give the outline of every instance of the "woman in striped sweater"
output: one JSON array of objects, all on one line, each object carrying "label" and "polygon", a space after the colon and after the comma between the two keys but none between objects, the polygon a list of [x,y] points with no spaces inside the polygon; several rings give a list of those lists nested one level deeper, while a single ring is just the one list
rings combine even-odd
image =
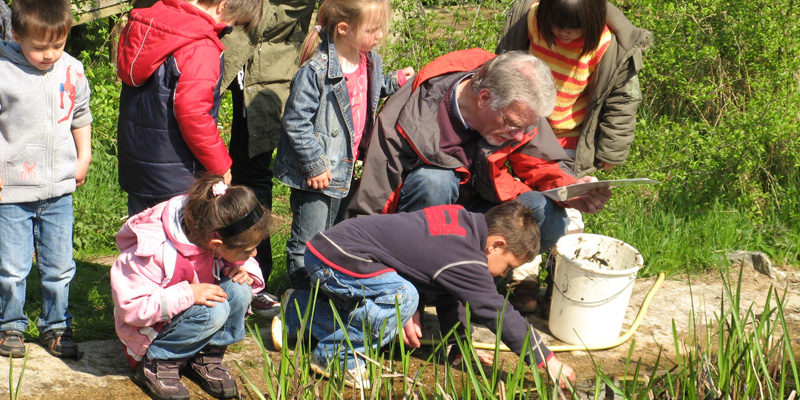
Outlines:
[{"label": "woman in striped sweater", "polygon": [[[580,177],[602,169],[608,170],[624,162],[634,137],[637,108],[642,99],[638,76],[642,63],[642,53],[651,43],[651,32],[633,26],[621,11],[604,0],[517,0],[507,18],[497,52],[526,50],[544,61],[551,68],[558,92],[556,106],[548,120],[559,141],[573,161],[573,170]],[[582,223],[576,230],[582,230]]]}]

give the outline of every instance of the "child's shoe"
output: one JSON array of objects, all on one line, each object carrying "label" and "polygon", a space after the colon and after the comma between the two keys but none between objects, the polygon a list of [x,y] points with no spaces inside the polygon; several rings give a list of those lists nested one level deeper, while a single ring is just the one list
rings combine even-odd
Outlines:
[{"label": "child's shoe", "polygon": [[[367,369],[363,362],[359,362],[357,367],[345,371],[343,381],[345,385],[357,389],[362,389],[367,390],[371,389],[371,382],[370,382]],[[316,373],[330,379],[331,375],[328,366],[327,362],[318,359],[315,352],[311,357],[310,364],[311,369]]]},{"label": "child's shoe", "polygon": [[199,385],[208,393],[214,397],[220,399],[224,399],[238,397],[238,390],[236,382],[229,370],[222,365],[223,356],[228,346],[221,346],[207,345],[188,362],[185,372],[186,376],[194,381]]},{"label": "child's shoe", "polygon": [[265,318],[270,318],[276,316],[279,312],[281,303],[277,297],[265,291],[263,291],[252,298],[251,305],[251,310],[255,313]]},{"label": "child's shoe", "polygon": [[64,358],[75,358],[79,356],[78,345],[72,340],[72,329],[69,327],[65,328],[55,328],[42,333],[40,337],[40,342],[52,356]]},{"label": "child's shoe", "polygon": [[186,359],[166,360],[151,360],[146,356],[139,365],[134,375],[134,382],[143,387],[150,396],[157,400],[188,400],[190,397],[190,393],[187,387],[181,382],[180,375],[180,370]]},{"label": "child's shoe", "polygon": [[[276,315],[273,319],[271,325],[271,334],[273,346],[276,351],[280,351],[284,346],[282,333],[285,328],[280,315]],[[284,308],[284,316],[289,313],[296,313],[294,301],[290,303],[291,294],[295,289],[287,289],[282,295],[280,304],[282,304]],[[287,340],[290,341],[296,340],[295,332],[287,332]]]},{"label": "child's shoe", "polygon": [[0,355],[8,357],[19,358],[25,356],[25,349],[23,333],[20,331],[12,329],[5,330],[0,330]]}]

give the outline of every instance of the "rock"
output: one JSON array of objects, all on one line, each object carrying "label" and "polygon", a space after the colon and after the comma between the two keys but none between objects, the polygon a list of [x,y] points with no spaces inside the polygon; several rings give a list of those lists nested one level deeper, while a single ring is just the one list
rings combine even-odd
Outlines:
[{"label": "rock", "polygon": [[745,251],[739,250],[726,254],[726,258],[731,267],[738,267],[751,268],[760,273],[767,276],[771,279],[776,279],[775,271],[770,260],[763,252],[757,251]]}]

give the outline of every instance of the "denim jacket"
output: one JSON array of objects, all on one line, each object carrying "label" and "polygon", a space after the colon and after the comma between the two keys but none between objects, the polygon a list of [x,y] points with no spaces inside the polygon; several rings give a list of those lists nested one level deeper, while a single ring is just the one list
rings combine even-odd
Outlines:
[{"label": "denim jacket", "polygon": [[[354,173],[355,161],[353,155],[353,123],[349,95],[333,41],[324,35],[315,55],[302,65],[292,80],[290,93],[282,120],[282,128],[275,163],[275,176],[283,183],[293,188],[314,191],[306,183],[307,178],[319,175],[329,169],[332,177],[329,187],[320,192],[334,198],[343,198],[348,194]],[[376,111],[380,97],[386,97],[399,88],[397,72],[382,74],[382,60],[374,50],[367,54],[368,82],[368,118],[360,148],[365,149],[369,141]]]}]

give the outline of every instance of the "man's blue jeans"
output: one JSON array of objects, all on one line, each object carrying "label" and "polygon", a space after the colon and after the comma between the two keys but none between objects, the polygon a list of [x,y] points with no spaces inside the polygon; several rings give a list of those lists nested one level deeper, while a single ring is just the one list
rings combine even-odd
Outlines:
[{"label": "man's blue jeans", "polygon": [[[450,204],[456,204],[459,196],[459,175],[453,170],[429,166],[422,166],[411,171],[407,176],[400,191],[400,197],[397,212],[404,212],[415,211],[432,206]],[[560,238],[566,234],[566,228],[569,222],[565,209],[549,198],[536,191],[530,191],[519,195],[517,199],[533,211],[539,225],[541,236],[540,252],[548,251]],[[476,212],[484,212],[496,204],[487,201],[470,204],[466,209]]]},{"label": "man's blue jeans", "polygon": [[[415,286],[394,272],[387,272],[371,278],[357,278],[340,272],[330,267],[317,258],[313,253],[306,252],[305,263],[313,286],[319,285],[318,297],[309,313],[311,319],[310,332],[319,342],[312,356],[317,360],[323,360],[328,363],[339,359],[342,368],[351,369],[356,367],[355,357],[345,338],[349,339],[354,351],[364,353],[368,343],[373,348],[379,348],[397,336],[398,332],[411,318],[417,309],[419,296]],[[302,315],[298,315],[297,306],[302,314],[311,302],[312,292],[304,290],[295,290],[284,305],[286,330],[291,334],[298,332]],[[346,328],[335,322],[331,301]],[[397,318],[397,310],[399,306],[400,322]],[[359,364],[363,366],[365,361],[360,360]],[[369,341],[365,343],[365,335]],[[368,328],[365,333],[363,327]]]},{"label": "man's blue jeans", "polygon": [[73,221],[72,194],[44,200],[24,203],[0,204],[0,329],[26,330],[30,321],[23,311],[26,297],[26,279],[32,268],[32,256],[35,252],[40,280],[40,288],[42,300],[42,310],[37,324],[40,334],[55,328],[65,328],[71,326],[73,316],[68,312],[70,283],[76,273],[76,266],[73,259]]},{"label": "man's blue jeans", "polygon": [[218,284],[227,293],[228,297],[224,302],[216,303],[214,308],[203,305],[194,305],[176,316],[166,325],[162,329],[147,350],[147,357],[152,360],[160,360],[183,359],[192,357],[207,345],[226,346],[240,341],[244,338],[245,330],[244,318],[252,298],[252,292],[250,285],[235,283],[225,276]]}]

